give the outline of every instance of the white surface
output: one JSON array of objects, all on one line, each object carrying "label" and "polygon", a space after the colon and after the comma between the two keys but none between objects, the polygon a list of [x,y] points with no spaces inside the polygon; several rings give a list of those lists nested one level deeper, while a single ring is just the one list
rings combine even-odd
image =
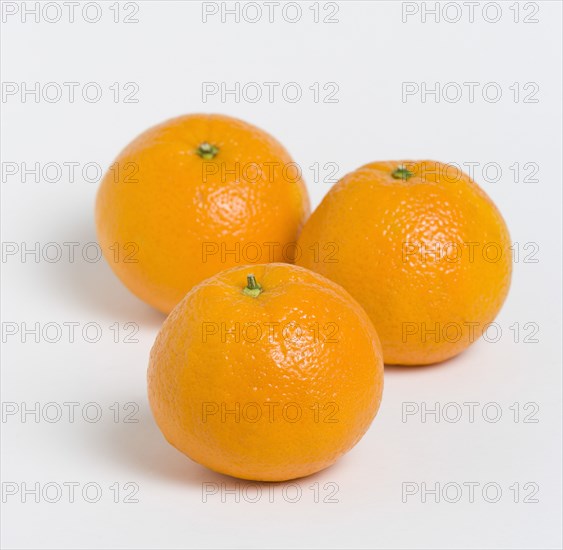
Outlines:
[{"label": "white surface", "polygon": [[[465,7],[460,22],[421,22],[418,14],[401,23],[401,2],[340,2],[335,24],[313,23],[312,2],[304,2],[302,19],[292,25],[276,14],[274,23],[220,22],[217,15],[202,23],[200,2],[139,2],[138,24],[112,23],[111,2],[101,2],[102,20],[87,24],[79,14],[75,23],[21,22],[21,16],[8,16],[2,27],[2,81],[7,82],[98,82],[105,95],[96,103],[5,98],[2,106],[2,159],[3,163],[94,162],[106,168],[127,141],[149,126],[178,114],[202,111],[228,113],[264,127],[286,145],[305,173],[314,207],[332,184],[313,181],[312,163],[337,163],[341,175],[373,159],[434,158],[447,162],[498,162],[504,174],[496,184],[475,175],[505,216],[514,242],[539,244],[538,263],[516,262],[511,292],[498,320],[503,335],[497,343],[478,342],[460,357],[439,366],[409,370],[387,369],[383,407],[364,440],[333,468],[299,482],[302,498],[293,504],[283,499],[283,485],[270,486],[256,504],[244,501],[255,493],[202,499],[202,483],[217,483],[236,490],[235,482],[191,463],[163,440],[150,415],[145,394],[145,374],[149,350],[163,317],[128,293],[103,261],[88,263],[79,257],[84,244],[94,241],[93,202],[97,186],[77,174],[75,181],[35,182],[11,176],[2,181],[2,240],[19,244],[79,242],[77,260],[51,263],[10,255],[2,265],[2,319],[4,323],[82,323],[97,323],[103,331],[99,343],[88,343],[78,334],[73,344],[64,335],[58,343],[21,341],[21,335],[6,336],[2,354],[2,400],[5,406],[57,403],[64,415],[57,423],[11,415],[2,421],[2,547],[12,548],[561,548],[561,3],[539,1],[538,23],[515,23],[512,2],[500,2],[503,12],[497,24],[484,21],[479,7],[471,24]],[[401,82],[498,82],[504,96],[498,103],[470,102],[401,101]],[[300,83],[304,99],[292,105],[277,95],[274,102],[201,101],[203,81]],[[402,423],[403,402],[458,403],[464,410],[461,420],[451,423],[412,416]],[[55,504],[6,494],[12,487],[37,484],[79,482],[74,503],[65,494]],[[466,489],[458,503],[421,501],[420,493],[402,502],[402,483],[452,484]],[[138,82],[138,103],[114,103],[108,87],[115,83]],[[538,103],[513,102],[510,87],[514,82],[539,84]],[[308,88],[314,83],[337,82],[337,103],[315,103]],[[111,324],[138,323],[137,343],[114,343]],[[509,166],[538,163],[537,183],[515,183]],[[114,422],[110,405],[138,403],[137,423]],[[138,484],[137,503],[114,502],[110,484]],[[536,503],[514,503],[513,483],[539,485]],[[537,323],[538,343],[515,342],[513,324]],[[538,405],[537,423],[514,422],[511,405]],[[86,503],[80,492],[86,482],[99,484],[103,494],[98,503]],[[84,422],[80,408],[93,401],[104,411],[100,422]],[[502,487],[500,502],[490,504],[482,498],[482,486],[490,481]],[[503,413],[499,422],[486,422],[481,414],[484,403],[496,402]],[[76,421],[70,422],[63,402],[79,402]],[[463,402],[479,402],[474,422],[469,421]],[[336,503],[322,503],[331,490],[325,483],[337,484]],[[467,482],[479,482],[473,503],[468,501]],[[319,482],[322,502],[315,503],[311,484]]]}]

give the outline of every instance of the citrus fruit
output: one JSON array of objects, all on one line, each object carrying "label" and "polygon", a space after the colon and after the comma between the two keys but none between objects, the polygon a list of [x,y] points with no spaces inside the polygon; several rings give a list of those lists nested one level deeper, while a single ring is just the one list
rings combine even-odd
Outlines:
[{"label": "citrus fruit", "polygon": [[383,384],[383,364],[377,333],[361,306],[341,287],[316,273],[290,264],[275,263],[235,268],[216,274],[193,288],[167,318],[152,348],[148,373],[148,392],[150,405],[157,423],[166,438],[172,445],[195,461],[215,471],[244,479],[264,481],[281,481],[305,476],[328,467],[358,442],[370,425],[379,407]]},{"label": "citrus fruit", "polygon": [[[511,244],[506,224],[492,201],[470,177],[453,166],[433,161],[392,161],[367,164],[342,178],[329,192],[307,222],[298,241],[301,254],[296,263],[314,270],[342,285],[364,308],[372,320],[380,338],[386,363],[407,365],[430,364],[453,357],[481,336],[495,317],[507,296],[511,275]],[[336,251],[327,258],[322,251],[328,248]]]},{"label": "citrus fruit", "polygon": [[282,145],[267,133],[245,122],[227,116],[195,114],[169,120],[142,133],[122,151],[103,178],[96,201],[96,222],[99,241],[105,257],[121,281],[142,300],[167,313],[175,306],[192,286],[213,274],[232,266],[279,261],[292,261],[297,237],[309,213],[308,196],[298,168]]}]

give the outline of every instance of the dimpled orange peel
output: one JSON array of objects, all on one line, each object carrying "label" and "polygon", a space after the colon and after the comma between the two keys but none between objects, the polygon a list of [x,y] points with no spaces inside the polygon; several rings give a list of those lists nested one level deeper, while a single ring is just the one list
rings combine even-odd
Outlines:
[{"label": "dimpled orange peel", "polygon": [[167,318],[151,351],[148,379],[149,402],[158,426],[171,444],[195,461],[215,471],[245,479],[264,481],[283,481],[308,475],[328,467],[357,443],[369,427],[379,408],[383,386],[383,364],[379,341],[373,325],[359,304],[340,286],[316,273],[294,265],[274,263],[235,268],[216,274],[193,288]]},{"label": "dimpled orange peel", "polygon": [[323,249],[338,250],[328,259],[318,254],[301,254],[296,263],[316,271],[342,285],[364,308],[372,320],[381,340],[385,362],[389,364],[418,365],[440,362],[458,354],[479,338],[498,313],[508,293],[512,266],[511,243],[507,227],[500,213],[486,193],[466,174],[452,166],[433,161],[387,161],[368,164],[342,178],[329,192],[307,222],[298,241],[300,250]]},{"label": "dimpled orange peel", "polygon": [[297,237],[309,213],[308,195],[298,169],[283,146],[270,135],[250,124],[228,116],[195,114],[169,120],[142,133],[121,152],[102,181],[96,201],[96,221],[98,238],[105,257],[116,274],[129,289],[143,300],[167,314],[196,283],[230,266],[277,261],[292,261]]}]

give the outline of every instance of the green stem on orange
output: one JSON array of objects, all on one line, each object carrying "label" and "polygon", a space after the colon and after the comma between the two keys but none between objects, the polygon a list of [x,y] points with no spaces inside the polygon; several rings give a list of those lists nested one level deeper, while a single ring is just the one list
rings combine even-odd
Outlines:
[{"label": "green stem on orange", "polygon": [[257,282],[253,274],[249,274],[247,277],[247,286],[243,289],[243,293],[248,296],[255,298],[262,292],[262,288]]},{"label": "green stem on orange", "polygon": [[401,179],[405,181],[407,180],[414,175],[414,173],[407,169],[404,165],[401,165],[391,173],[391,176],[395,179]]},{"label": "green stem on orange", "polygon": [[196,150],[196,152],[202,159],[207,160],[211,160],[217,155],[219,151],[218,147],[207,142],[202,142]]}]

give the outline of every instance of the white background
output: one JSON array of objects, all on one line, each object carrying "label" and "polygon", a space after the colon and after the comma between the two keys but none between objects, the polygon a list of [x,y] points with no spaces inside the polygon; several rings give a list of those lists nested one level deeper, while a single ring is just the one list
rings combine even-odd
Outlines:
[{"label": "white background", "polygon": [[[501,17],[476,7],[472,23],[465,4],[456,3],[438,23],[430,13],[424,23],[420,10],[403,21],[402,2],[369,1],[337,3],[336,23],[314,22],[313,2],[302,2],[302,15],[296,23],[287,23],[278,5],[272,24],[265,13],[257,23],[214,15],[204,24],[200,2],[144,2],[117,11],[113,2],[97,2],[100,22],[87,23],[79,6],[72,24],[63,5],[60,22],[26,20],[3,5],[1,72],[4,86],[56,82],[65,93],[58,102],[6,94],[2,99],[2,239],[5,253],[16,246],[20,252],[2,258],[2,398],[4,414],[17,407],[19,412],[2,418],[2,547],[13,548],[561,548],[561,5],[558,1],[521,3],[518,23],[513,2],[499,2]],[[461,356],[438,366],[411,369],[387,368],[382,408],[366,437],[334,467],[296,483],[303,494],[290,503],[298,488],[262,484],[263,496],[254,504],[255,486],[212,473],[190,461],[164,442],[148,410],[145,381],[148,353],[164,317],[133,297],[113,275],[105,261],[85,262],[81,253],[94,241],[93,204],[98,182],[87,181],[80,172],[87,162],[107,167],[126,142],[151,125],[178,114],[203,111],[231,114],[262,127],[281,140],[301,166],[315,207],[331,185],[323,171],[318,182],[309,166],[336,162],[339,176],[369,161],[405,158],[433,158],[445,162],[478,163],[474,176],[501,209],[520,252],[508,300],[497,320],[501,333],[497,342],[479,341]],[[202,83],[280,82],[274,102],[202,96]],[[454,84],[465,92],[457,102],[416,94],[402,99],[402,82]],[[79,322],[74,343],[65,332],[58,343],[22,339],[21,327]],[[39,177],[8,174],[14,163],[36,164],[80,162],[74,181],[65,173],[57,180],[56,171]],[[454,403],[464,411],[459,421],[401,415],[407,402],[433,407]],[[79,242],[72,262],[65,247],[60,262],[20,255],[23,246],[57,255],[46,243]],[[403,483],[451,485],[447,495],[403,496]],[[138,83],[137,103],[114,102],[112,84]],[[57,503],[30,494],[23,503],[21,490],[37,484],[54,501],[57,482],[65,491]],[[104,95],[92,104],[81,98],[84,83],[97,82]],[[296,81],[304,96],[293,104],[280,94],[282,85]],[[81,336],[85,323],[97,323],[103,332],[99,343],[89,343]],[[102,420],[89,423],[82,418],[83,405],[95,402],[102,410]],[[483,100],[483,85],[492,82],[503,91],[499,102]],[[522,101],[534,88],[528,87],[516,101],[512,88],[531,82],[539,87],[532,103]],[[86,502],[81,491],[88,482],[102,490],[99,502]],[[138,403],[137,423],[124,423],[125,403]],[[336,103],[324,103],[323,85],[337,83]],[[138,323],[137,343],[124,343],[127,322]],[[493,483],[489,500],[500,486],[501,498],[495,504],[482,497],[485,483]],[[69,101],[63,82],[80,82],[74,102]],[[203,502],[202,489],[207,482],[220,491]],[[497,182],[494,167],[484,176],[483,165],[492,161],[502,168]],[[33,409],[39,403],[41,417],[21,416],[21,408]],[[126,483],[137,484],[136,502],[123,502],[131,491]],[[322,100],[316,103],[309,87],[320,82]],[[73,503],[67,495],[68,482],[78,482]],[[471,103],[464,82],[478,82]],[[79,403],[72,423],[65,402]],[[483,410],[492,418],[500,408],[502,416],[496,423],[484,420]],[[532,490],[537,485],[536,502],[521,502]],[[465,402],[477,402],[472,423]],[[472,503],[466,484],[478,483]],[[113,324],[120,326],[119,343],[114,343]],[[336,486],[335,502],[322,502]],[[333,8],[321,4],[321,21]],[[313,483],[320,487],[320,502],[315,502]],[[120,407],[119,422],[114,421],[113,403]],[[515,182],[514,162],[520,165],[519,181]],[[239,494],[221,494],[221,484]],[[458,488],[464,489],[459,502],[452,501]],[[515,502],[514,483],[520,486],[519,502]],[[21,329],[17,335],[5,334],[16,325]],[[128,13],[138,23],[121,22]],[[45,17],[56,18],[55,7]]]}]

